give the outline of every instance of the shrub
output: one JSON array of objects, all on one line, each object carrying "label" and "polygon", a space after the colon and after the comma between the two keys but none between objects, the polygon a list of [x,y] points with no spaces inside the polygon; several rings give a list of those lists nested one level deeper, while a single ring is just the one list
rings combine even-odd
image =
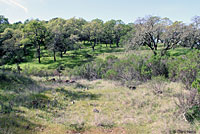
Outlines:
[{"label": "shrub", "polygon": [[200,122],[200,80],[199,79],[195,80],[192,84],[192,88],[189,92],[191,93],[187,94],[180,94],[180,96],[178,98],[179,104],[177,104],[179,108],[179,112],[183,113],[184,116],[187,121],[192,123],[196,120]]},{"label": "shrub", "polygon": [[200,95],[200,79],[195,80],[192,84],[192,87],[196,89],[197,89],[197,90]]},{"label": "shrub", "polygon": [[168,76],[171,81],[175,81],[178,80],[178,76],[179,72],[178,73],[179,68],[179,64],[181,64],[183,60],[180,58],[175,58],[177,59],[173,58],[171,59],[167,62],[168,71],[168,73],[169,71]]},{"label": "shrub", "polygon": [[[192,51],[185,56],[183,56],[177,59],[178,62],[176,64],[172,63],[171,66],[172,64],[171,68],[174,67],[173,72],[170,68],[170,77],[175,77],[180,80],[184,83],[187,89],[190,89],[189,94],[180,94],[178,98],[178,102],[179,112],[183,114],[185,118],[188,122],[194,123],[195,120],[200,121],[200,81],[199,77],[200,69],[200,51]],[[171,75],[176,69],[176,73],[173,74],[173,76]],[[173,63],[175,61],[174,59]]]},{"label": "shrub", "polygon": [[72,70],[71,76],[80,76],[78,77],[89,79],[89,80],[103,78],[122,81],[122,82],[135,80],[144,81],[150,80],[152,76],[157,76],[162,75],[167,76],[168,74],[167,68],[164,61],[159,57],[150,57],[152,58],[138,56],[136,55],[131,55],[131,56],[121,59],[116,58],[118,57],[112,56],[107,56],[105,60],[99,59],[95,61],[86,64],[80,67],[77,67]]},{"label": "shrub", "polygon": [[6,83],[19,84],[23,84],[27,85],[28,84],[32,84],[34,83],[30,78],[26,77],[23,75],[22,75],[15,73],[7,71],[3,72],[4,71],[0,71],[0,84],[1,82],[3,86],[4,81]]},{"label": "shrub", "polygon": [[[148,79],[146,74],[142,72],[144,68],[143,68],[145,65],[145,59],[144,59],[141,57],[134,55],[132,55],[130,56],[120,60],[119,59],[117,60],[112,64],[108,67],[107,66],[105,67],[109,70],[106,70],[106,74],[108,77],[109,75],[112,80],[119,80],[124,83],[124,82],[126,83],[127,81],[138,80],[145,81],[143,80]],[[104,64],[107,65],[107,64],[108,63]]]},{"label": "shrub", "polygon": [[108,66],[113,64],[118,61],[120,60],[115,56],[113,55],[109,55],[111,56],[107,56],[105,60],[105,62],[107,66],[108,68]]},{"label": "shrub", "polygon": [[124,80],[128,81],[132,79],[133,75],[132,76],[133,71],[131,72],[130,70],[134,68],[131,66],[132,64],[130,61],[126,60],[121,60],[119,61],[114,64],[113,65],[112,69],[114,70],[116,75],[114,75],[116,76],[112,78],[115,80]]},{"label": "shrub", "polygon": [[121,80],[132,81],[132,80],[147,81],[145,80],[149,79],[149,71],[146,65],[146,59],[145,57],[141,57],[134,55],[132,55],[124,59],[122,59],[116,64],[114,65],[117,65],[120,69],[120,73],[119,75],[121,76]]},{"label": "shrub", "polygon": [[171,80],[174,81],[180,80],[181,81],[185,84],[188,89],[190,88],[193,81],[197,79],[200,75],[200,51],[192,51],[192,52],[188,54],[185,56],[174,58],[173,56],[171,59],[167,56],[164,57],[159,55],[149,57],[145,56],[131,55],[122,59],[118,59],[117,57],[112,55],[107,57],[106,58],[105,60],[101,59],[99,59],[89,63],[87,63],[79,67],[74,68],[70,73],[70,76],[77,76],[81,78],[89,79],[90,80],[103,78],[115,80],[118,80],[122,82],[132,81],[133,80],[138,81],[142,81],[144,82],[151,79],[153,77],[162,76]]},{"label": "shrub", "polygon": [[187,89],[190,89],[192,82],[197,79],[200,72],[200,51],[193,51],[184,56],[180,57],[176,59],[171,59],[168,63],[169,78],[174,81],[177,80],[179,80],[185,84]]},{"label": "shrub", "polygon": [[103,78],[114,80],[115,80],[118,74],[115,70],[111,69],[109,69],[103,76]]},{"label": "shrub", "polygon": [[161,76],[156,76],[158,77],[153,77],[150,83],[150,87],[152,88],[153,92],[155,95],[160,94],[162,94],[164,90],[166,87],[166,83],[167,81],[165,77]]},{"label": "shrub", "polygon": [[71,123],[70,128],[77,133],[83,132],[87,129],[86,128],[84,123],[79,124],[81,123],[76,123],[78,124],[72,124]]},{"label": "shrub", "polygon": [[22,69],[22,73],[25,75],[30,76],[30,75],[42,77],[45,76],[43,77],[54,76],[55,70],[51,70],[41,69],[37,67],[31,67],[28,65],[23,68],[25,69]]},{"label": "shrub", "polygon": [[169,57],[162,57],[159,55],[153,55],[152,57],[147,60],[147,66],[149,69],[152,77],[153,76],[165,76],[167,79],[168,75],[168,69],[166,64],[167,62],[167,58]]},{"label": "shrub", "polygon": [[79,67],[79,66],[76,67],[71,71],[69,75],[71,76],[69,77],[77,76],[81,78],[86,78],[84,79],[92,80],[102,78],[102,77],[104,70],[104,64],[103,60],[99,59],[96,59],[98,60],[88,63],[87,63]]},{"label": "shrub", "polygon": [[189,122],[194,122],[194,120],[196,120],[200,121],[200,96],[197,91],[196,89],[192,89],[189,94],[183,94],[183,93],[178,96],[178,102],[176,103],[179,108],[179,114],[183,115],[184,118]]},{"label": "shrub", "polygon": [[190,108],[188,110],[185,115],[186,120],[189,122],[193,123],[195,120],[200,121],[200,106],[196,105],[194,106],[193,106]]}]

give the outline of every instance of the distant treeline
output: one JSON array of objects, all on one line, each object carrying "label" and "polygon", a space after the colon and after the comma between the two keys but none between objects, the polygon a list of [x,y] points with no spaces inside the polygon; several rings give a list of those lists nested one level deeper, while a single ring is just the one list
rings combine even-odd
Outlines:
[{"label": "distant treeline", "polygon": [[148,46],[157,56],[158,43],[163,43],[165,48],[161,51],[161,55],[165,55],[168,50],[175,47],[179,45],[186,47],[199,48],[200,44],[200,17],[198,16],[194,17],[191,24],[187,25],[182,22],[173,22],[167,18],[162,18],[155,16],[148,16],[143,18],[139,18],[135,23],[126,24],[120,20],[112,20],[105,22],[99,19],[95,19],[91,21],[87,21],[81,18],[72,18],[67,20],[60,18],[54,18],[48,21],[32,20],[27,20],[23,23],[21,22],[17,22],[13,24],[9,23],[8,19],[3,16],[0,16],[0,64],[13,63],[19,63],[24,61],[26,56],[30,56],[30,50],[34,50],[36,52],[39,64],[41,61],[41,50],[45,49],[54,56],[54,61],[56,61],[56,53],[59,53],[62,58],[63,54],[70,50],[76,49],[80,49],[85,44],[89,45],[94,52],[95,50],[95,46],[99,44],[109,44],[111,48],[115,43],[116,47],[122,46],[122,45],[129,49],[133,49],[137,46]]}]

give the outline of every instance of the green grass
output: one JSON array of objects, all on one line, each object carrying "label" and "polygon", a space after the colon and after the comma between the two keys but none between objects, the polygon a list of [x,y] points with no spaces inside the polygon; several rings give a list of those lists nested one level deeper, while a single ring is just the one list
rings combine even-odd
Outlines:
[{"label": "green grass", "polygon": [[[74,68],[75,66],[79,66],[85,63],[92,61],[99,55],[103,53],[115,53],[122,52],[125,50],[122,48],[118,48],[114,47],[110,48],[109,45],[107,48],[105,44],[101,44],[103,45],[98,45],[95,47],[95,51],[92,51],[92,48],[89,46],[85,45],[82,49],[69,51],[68,50],[66,54],[63,54],[63,58],[61,58],[59,52],[57,52],[57,56],[56,57],[57,61],[55,62],[54,62],[52,53],[47,51],[48,50],[42,50],[41,53],[41,63],[39,64],[37,58],[29,58],[27,62],[24,62],[20,64],[20,66],[22,69],[27,68],[48,69],[55,69],[59,66],[61,65],[66,67],[67,68]],[[30,57],[33,57],[35,50],[31,48],[30,52],[32,56]],[[12,65],[5,65],[5,67],[11,67],[16,68],[16,65],[14,64]]]},{"label": "green grass", "polygon": [[180,47],[175,49],[169,50],[170,57],[171,56],[175,57],[185,55],[191,51],[191,49],[189,48],[184,48]]},{"label": "green grass", "polygon": [[[57,61],[55,63],[53,59],[53,54],[47,50],[42,49],[41,54],[41,63],[38,63],[38,59],[34,57],[35,53],[35,49],[29,49],[30,53],[30,55],[27,60],[29,61],[25,62],[24,62],[20,64],[20,66],[24,71],[24,69],[33,70],[31,69],[40,70],[52,70],[56,69],[61,65],[67,68],[73,68],[76,66],[80,66],[88,62],[90,62],[96,59],[97,58],[104,58],[110,55],[114,55],[118,57],[119,58],[127,57],[129,55],[133,54],[150,56],[154,54],[153,53],[148,47],[142,47],[138,50],[134,50],[126,52],[125,52],[124,48],[116,48],[114,44],[112,48],[108,46],[107,48],[105,44],[100,45],[100,44],[95,47],[95,51],[92,51],[92,47],[87,44],[86,45],[82,47],[82,49],[67,51],[67,53],[63,54],[63,58],[60,58],[60,55],[58,51],[56,57]],[[184,55],[186,54],[191,50],[188,48],[179,47],[179,48],[172,49],[168,51],[169,55],[174,57]],[[11,64],[13,65],[4,65],[4,67],[6,67],[17,68],[15,64]],[[158,52],[163,48],[163,44],[159,44],[158,48]]]}]

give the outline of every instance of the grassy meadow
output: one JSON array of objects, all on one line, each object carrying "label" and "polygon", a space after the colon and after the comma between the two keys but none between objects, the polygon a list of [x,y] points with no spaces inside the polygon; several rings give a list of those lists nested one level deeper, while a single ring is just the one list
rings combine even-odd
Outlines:
[{"label": "grassy meadow", "polygon": [[[85,134],[172,134],[184,132],[200,133],[200,125],[197,121],[192,124],[188,123],[182,115],[178,113],[178,108],[176,104],[178,101],[177,95],[189,92],[181,82],[161,81],[154,79],[138,84],[135,89],[131,89],[116,81],[100,79],[90,81],[85,79],[75,79],[75,83],[67,83],[64,81],[70,79],[67,75],[69,70],[76,66],[80,66],[86,63],[93,61],[98,58],[104,59],[110,55],[114,55],[119,58],[122,58],[132,54],[145,55],[149,56],[154,54],[149,49],[143,48],[126,52],[124,48],[106,47],[106,45],[98,45],[93,52],[89,46],[85,45],[82,49],[69,51],[61,59],[58,52],[57,57],[57,61],[54,63],[52,55],[47,55],[46,50],[42,52],[41,64],[37,63],[37,58],[33,58],[26,62],[19,64],[23,71],[29,70],[27,71],[55,70],[61,65],[68,68],[60,77],[56,76],[37,76],[29,75],[29,77],[22,75],[18,75],[10,73],[2,73],[2,79],[0,86],[0,101],[1,105],[0,122],[0,134]],[[178,57],[186,54],[191,50],[184,48],[176,48],[169,51],[169,55],[173,57]],[[3,66],[6,68],[16,68],[16,65],[10,65]],[[155,90],[159,88],[162,93],[157,93]]]}]

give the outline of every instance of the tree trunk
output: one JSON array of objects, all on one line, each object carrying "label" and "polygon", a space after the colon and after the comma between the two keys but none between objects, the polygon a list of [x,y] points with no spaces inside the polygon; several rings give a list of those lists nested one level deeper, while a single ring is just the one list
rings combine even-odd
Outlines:
[{"label": "tree trunk", "polygon": [[157,52],[157,44],[155,44],[155,49]]},{"label": "tree trunk", "polygon": [[56,62],[56,51],[54,49],[53,54],[54,52],[54,62]]},{"label": "tree trunk", "polygon": [[111,44],[112,44],[110,40],[110,48],[112,48]]},{"label": "tree trunk", "polygon": [[193,49],[195,45],[194,42],[191,46],[191,49]]},{"label": "tree trunk", "polygon": [[23,48],[24,55],[27,55],[26,47]]},{"label": "tree trunk", "polygon": [[95,48],[95,47],[97,43],[97,37],[96,40],[95,39],[93,46],[92,44],[92,49],[94,52]]},{"label": "tree trunk", "polygon": [[65,55],[67,51],[67,50],[65,48],[64,53]]},{"label": "tree trunk", "polygon": [[95,45],[98,44],[98,39],[96,37],[96,41]]},{"label": "tree trunk", "polygon": [[19,65],[19,63],[17,63],[17,70],[19,75],[22,70]]},{"label": "tree trunk", "polygon": [[38,62],[41,63],[40,56],[40,45],[39,43],[37,51],[38,55]]},{"label": "tree trunk", "polygon": [[117,41],[116,44],[117,47],[119,47],[119,41]]},{"label": "tree trunk", "polygon": [[156,57],[157,53],[157,52],[154,50],[153,52]]},{"label": "tree trunk", "polygon": [[63,54],[61,50],[60,53],[60,57],[63,58]]},{"label": "tree trunk", "polygon": [[163,45],[167,47],[166,48],[162,50],[161,51],[161,56],[162,56],[166,55],[167,51],[173,47],[174,46],[166,43]]},{"label": "tree trunk", "polygon": [[95,41],[94,44],[92,45],[92,49],[94,52],[95,48]]},{"label": "tree trunk", "polygon": [[157,55],[156,49],[158,49],[154,47],[156,46],[153,44],[152,45],[152,41],[149,45],[149,43],[145,43],[145,45],[146,45],[153,51],[154,55]]}]

